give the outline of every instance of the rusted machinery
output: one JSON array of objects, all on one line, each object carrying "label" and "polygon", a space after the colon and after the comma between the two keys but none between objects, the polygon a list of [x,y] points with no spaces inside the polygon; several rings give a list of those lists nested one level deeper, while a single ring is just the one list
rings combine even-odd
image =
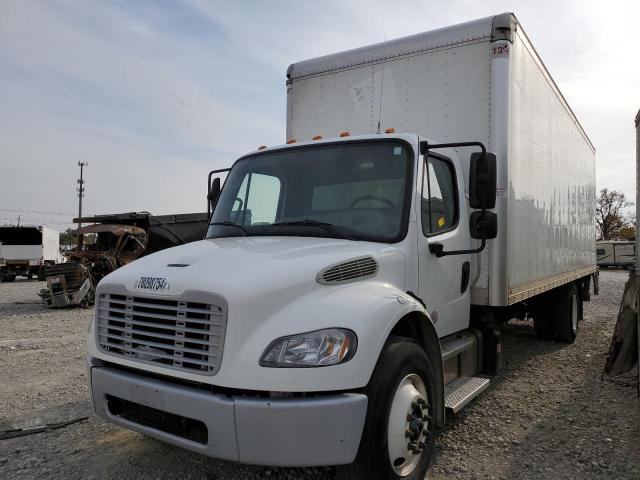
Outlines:
[{"label": "rusted machinery", "polygon": [[118,268],[129,263],[142,256],[174,246],[202,239],[206,230],[207,220],[207,213],[154,216],[147,212],[127,213],[78,218],[74,219],[74,223],[87,224],[74,232],[78,235],[78,243],[76,249],[67,255],[68,259],[66,263],[51,266],[45,273],[48,288],[40,290],[39,295],[47,306],[54,308],[73,306],[87,307],[93,305],[95,286],[104,276]]}]

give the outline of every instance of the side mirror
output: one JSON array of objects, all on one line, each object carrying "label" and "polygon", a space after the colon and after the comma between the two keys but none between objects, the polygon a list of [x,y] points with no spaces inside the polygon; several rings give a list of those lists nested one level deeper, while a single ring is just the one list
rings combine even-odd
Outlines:
[{"label": "side mirror", "polygon": [[471,208],[476,209],[491,209],[495,207],[497,189],[496,188],[496,155],[492,153],[488,152],[484,155],[480,152],[473,152],[470,158],[469,187],[469,203]]},{"label": "side mirror", "polygon": [[470,236],[475,239],[480,239],[484,240],[496,238],[497,234],[498,218],[496,213],[492,211],[474,211],[470,217]]},{"label": "side mirror", "polygon": [[208,219],[211,219],[212,210],[213,210],[216,204],[221,191],[221,181],[219,177],[212,178],[214,177],[212,176],[223,173],[228,173],[232,168],[225,168],[210,171],[208,175],[207,192],[207,215]]},{"label": "side mirror", "polygon": [[208,204],[208,216],[210,217],[212,212],[215,207],[216,203],[221,191],[221,182],[220,177],[217,177],[212,180],[207,196]]}]

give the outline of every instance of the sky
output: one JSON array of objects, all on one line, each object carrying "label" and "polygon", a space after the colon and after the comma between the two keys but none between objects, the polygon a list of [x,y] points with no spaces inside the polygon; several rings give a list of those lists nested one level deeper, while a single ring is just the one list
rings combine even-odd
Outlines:
[{"label": "sky", "polygon": [[261,145],[284,144],[286,103],[285,74],[289,63],[504,12],[514,12],[597,149],[597,188],[619,189],[635,201],[635,134],[633,119],[640,106],[640,70],[637,25],[640,14],[640,0],[564,1],[451,0],[445,1],[270,1],[138,0],[134,1],[48,0],[0,0],[0,223],[45,224],[62,231],[77,212],[78,161],[88,162],[83,213],[97,214],[144,210],[159,214],[205,211],[206,178],[209,170],[230,166],[235,159]]}]

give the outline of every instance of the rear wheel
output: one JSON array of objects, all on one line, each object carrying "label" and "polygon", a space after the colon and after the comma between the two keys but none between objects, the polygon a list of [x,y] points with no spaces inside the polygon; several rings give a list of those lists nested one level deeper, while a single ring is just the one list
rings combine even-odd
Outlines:
[{"label": "rear wheel", "polygon": [[397,479],[420,480],[424,479],[430,461],[437,432],[432,420],[433,412],[435,385],[433,368],[423,349],[415,341],[402,338],[393,338],[386,344],[367,388],[368,403],[366,423],[356,459],[353,464],[339,468],[339,478],[368,480]]},{"label": "rear wheel", "polygon": [[556,336],[557,340],[567,343],[573,343],[577,335],[579,322],[582,320],[582,301],[575,283],[571,283],[557,290],[556,297]]}]

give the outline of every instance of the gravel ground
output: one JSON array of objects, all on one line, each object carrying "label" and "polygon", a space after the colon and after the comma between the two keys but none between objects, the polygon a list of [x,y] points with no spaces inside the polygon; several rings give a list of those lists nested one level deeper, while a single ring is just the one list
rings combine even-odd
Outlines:
[{"label": "gravel ground", "polygon": [[[440,440],[428,478],[433,479],[640,479],[640,401],[636,396],[636,378],[633,373],[602,382],[600,378],[627,274],[622,271],[603,271],[601,275],[601,295],[585,305],[585,318],[576,343],[570,346],[536,340],[531,325],[525,322],[512,322],[503,332],[504,368],[484,394],[456,417],[450,418]],[[133,478],[236,479],[259,478],[290,479],[333,479],[334,469],[279,469],[244,466],[210,459],[172,447],[104,422],[91,414],[84,368],[86,327],[92,310],[47,310],[37,302],[37,291],[44,283],[31,281],[0,284],[0,431],[89,416],[88,420],[53,431],[0,441],[0,479],[53,478]]]}]

